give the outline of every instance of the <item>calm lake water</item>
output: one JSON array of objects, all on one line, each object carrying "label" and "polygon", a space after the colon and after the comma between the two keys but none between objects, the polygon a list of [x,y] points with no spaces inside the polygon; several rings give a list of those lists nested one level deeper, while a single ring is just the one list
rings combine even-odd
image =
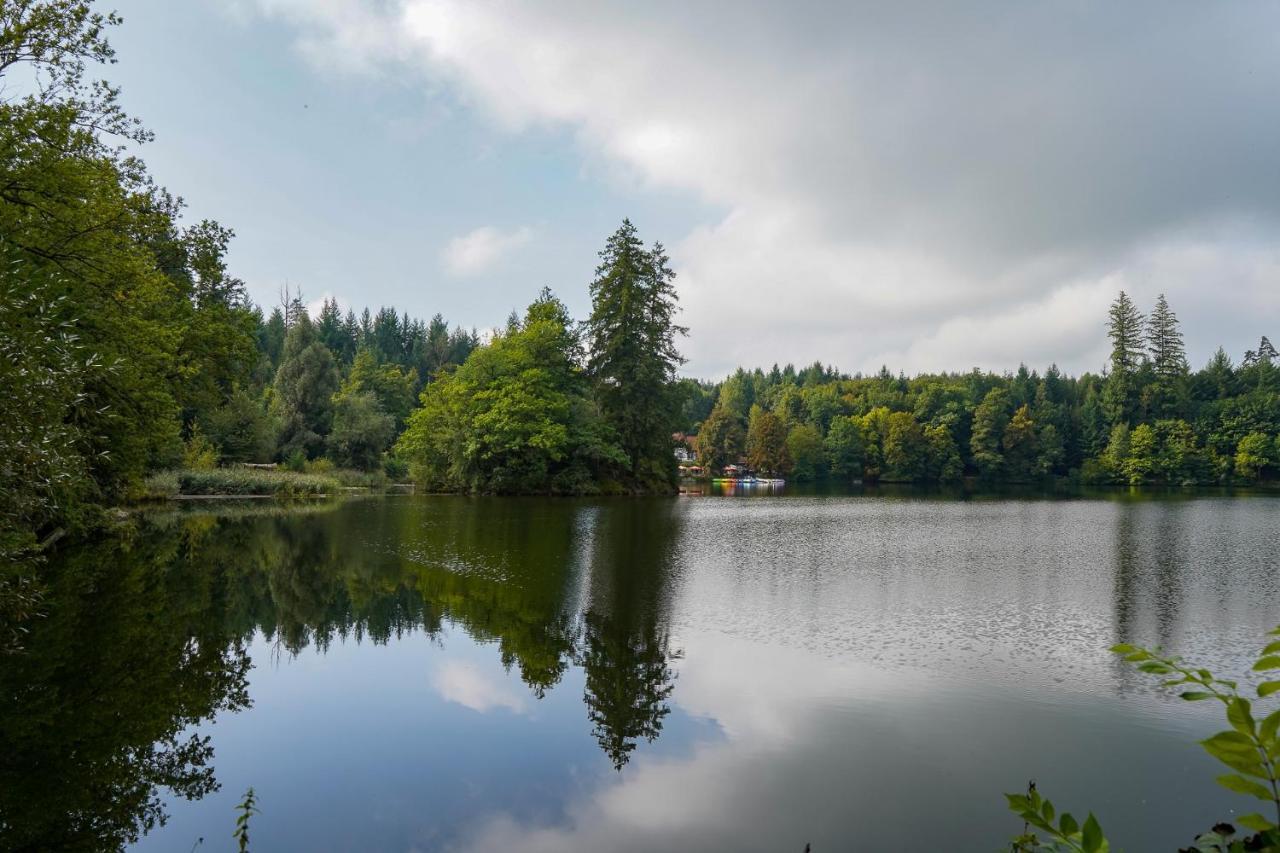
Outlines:
[{"label": "calm lake water", "polygon": [[1168,698],[1105,651],[1113,642],[1157,643],[1230,674],[1245,671],[1263,632],[1280,622],[1280,499],[1263,496],[963,500],[904,494],[601,500],[411,497],[359,500],[287,513],[265,506],[151,514],[129,538],[63,554],[52,568],[48,616],[34,625],[27,654],[0,663],[4,694],[0,717],[0,848],[92,849],[124,842],[135,825],[150,830],[132,849],[148,851],[231,850],[236,803],[251,785],[261,801],[251,832],[253,850],[677,851],[996,850],[1021,828],[1001,798],[1033,778],[1061,809],[1095,812],[1119,849],[1173,850],[1248,802],[1215,787],[1216,768],[1194,742],[1218,728],[1218,709]]}]

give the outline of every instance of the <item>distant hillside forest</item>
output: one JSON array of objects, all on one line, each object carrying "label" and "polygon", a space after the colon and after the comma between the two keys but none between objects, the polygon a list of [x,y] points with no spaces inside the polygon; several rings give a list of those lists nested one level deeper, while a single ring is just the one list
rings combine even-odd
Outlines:
[{"label": "distant hillside forest", "polygon": [[685,382],[687,400],[684,419],[701,464],[715,471],[730,463],[799,480],[877,481],[939,483],[974,477],[989,481],[1028,483],[1061,476],[1089,483],[1180,485],[1254,483],[1280,474],[1280,358],[1266,337],[1236,365],[1221,347],[1201,371],[1189,370],[1178,320],[1162,294],[1146,317],[1122,291],[1109,311],[1110,361],[1103,375],[1064,376],[1055,366],[1040,374],[1022,365],[1016,373],[1000,375],[977,371],[904,377],[882,369],[876,376],[846,376],[819,363],[798,371],[791,366],[748,372],[741,369],[719,384]]},{"label": "distant hillside forest", "polygon": [[296,294],[267,311],[253,304],[224,261],[233,232],[211,220],[182,224],[183,201],[156,185],[132,150],[151,135],[121,109],[116,88],[88,77],[87,69],[114,61],[105,34],[119,18],[93,12],[89,3],[61,0],[0,7],[0,141],[0,385],[7,399],[0,423],[0,553],[27,550],[53,531],[90,525],[104,507],[137,497],[149,472],[271,462],[297,469],[340,467],[378,471],[434,489],[504,493],[673,492],[677,482],[673,432],[691,434],[702,462],[714,469],[737,462],[794,479],[949,481],[968,476],[1019,482],[1064,475],[1090,482],[1223,483],[1275,478],[1280,461],[1280,364],[1266,339],[1237,366],[1222,351],[1200,372],[1189,372],[1176,319],[1162,298],[1146,319],[1122,293],[1111,312],[1112,359],[1104,376],[968,373],[931,376],[844,376],[827,367],[741,371],[716,385],[681,378],[675,278],[661,244],[644,245],[628,221],[608,239],[591,285],[592,314],[578,323],[548,289],[486,337],[394,310],[342,312],[331,299],[311,318]]}]

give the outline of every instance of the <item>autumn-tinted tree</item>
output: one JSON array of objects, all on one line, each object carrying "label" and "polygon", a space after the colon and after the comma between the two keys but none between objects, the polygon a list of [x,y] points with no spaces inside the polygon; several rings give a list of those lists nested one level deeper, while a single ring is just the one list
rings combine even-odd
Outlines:
[{"label": "autumn-tinted tree", "polygon": [[746,451],[748,464],[755,472],[786,475],[791,470],[791,459],[787,446],[788,431],[784,422],[777,415],[754,405],[751,410],[746,439]]}]

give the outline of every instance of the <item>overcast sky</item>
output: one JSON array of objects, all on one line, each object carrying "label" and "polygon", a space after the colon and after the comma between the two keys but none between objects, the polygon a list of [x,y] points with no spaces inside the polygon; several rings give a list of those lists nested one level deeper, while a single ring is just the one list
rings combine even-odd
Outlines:
[{"label": "overcast sky", "polygon": [[190,218],[214,217],[238,231],[230,261],[258,301],[270,304],[285,281],[355,307],[387,305],[469,326],[491,327],[549,285],[582,317],[597,250],[624,216],[668,247],[678,274],[690,375],[718,377],[736,366],[821,360],[851,371],[1042,367],[1098,370],[1106,356],[1105,307],[1123,287],[1145,308],[1163,291],[1180,317],[1196,366],[1221,343],[1237,359],[1264,334],[1280,337],[1280,7],[1275,2],[850,3],[491,3],[476,0],[117,0],[126,21],[114,36],[126,106],[158,133],[144,153],[158,179],[188,200]]}]

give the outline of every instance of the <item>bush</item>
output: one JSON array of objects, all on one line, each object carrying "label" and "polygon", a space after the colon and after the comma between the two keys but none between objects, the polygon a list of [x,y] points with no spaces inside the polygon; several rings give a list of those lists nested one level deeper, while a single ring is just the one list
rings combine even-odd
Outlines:
[{"label": "bush", "polygon": [[204,432],[221,450],[223,462],[268,462],[273,454],[277,429],[261,398],[237,387],[226,404],[201,417],[201,425]]},{"label": "bush", "polygon": [[185,443],[183,454],[183,468],[194,470],[211,470],[217,467],[220,455],[219,450],[202,432],[198,424],[192,427],[191,435]]},{"label": "bush", "polygon": [[307,464],[307,458],[304,452],[300,450],[296,450],[287,456],[283,463],[285,468],[290,471],[298,473],[302,473],[305,469]]},{"label": "bush", "polygon": [[409,470],[408,463],[396,456],[387,454],[383,460],[383,470],[387,478],[393,481],[399,482],[408,476]]}]

